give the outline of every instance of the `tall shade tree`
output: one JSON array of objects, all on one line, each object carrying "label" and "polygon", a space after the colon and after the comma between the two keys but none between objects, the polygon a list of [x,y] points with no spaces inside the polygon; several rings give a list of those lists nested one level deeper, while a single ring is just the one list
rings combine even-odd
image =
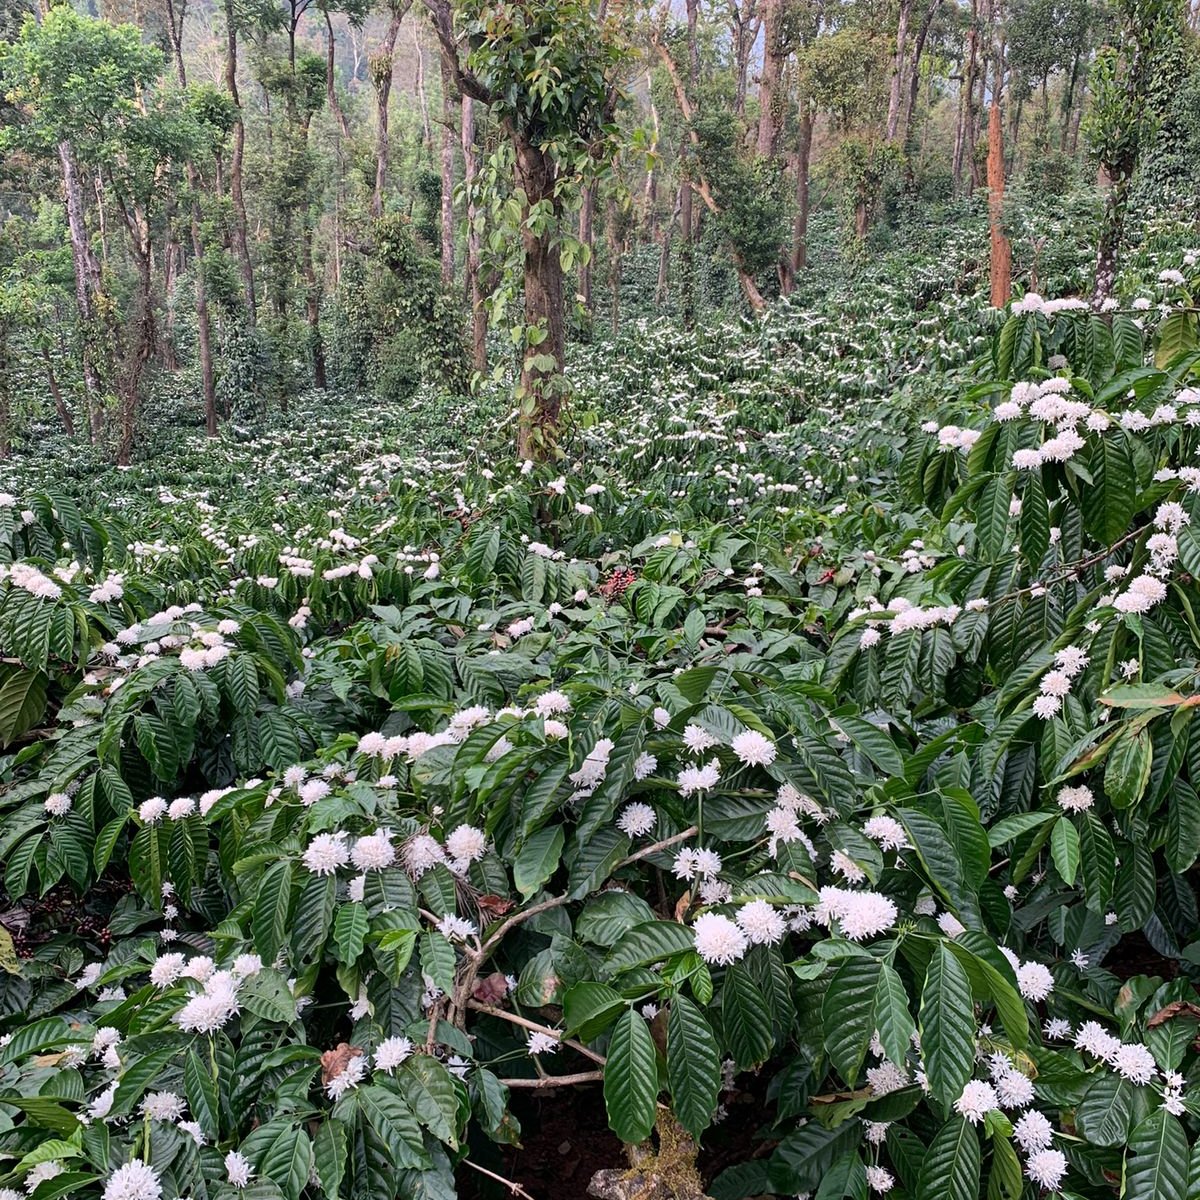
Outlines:
[{"label": "tall shade tree", "polygon": [[522,358],[518,390],[519,410],[518,453],[524,457],[544,456],[553,450],[566,387],[564,258],[571,263],[579,251],[566,216],[578,203],[583,184],[613,157],[616,147],[613,113],[619,95],[618,74],[625,56],[613,23],[600,21],[596,7],[587,0],[509,0],[501,5],[480,0],[424,0],[458,90],[489,108],[505,134],[520,239],[524,316],[520,337]]},{"label": "tall shade tree", "polygon": [[1100,305],[1112,292],[1124,230],[1131,182],[1139,161],[1161,121],[1173,89],[1185,68],[1186,58],[1183,49],[1186,8],[1185,0],[1118,0],[1118,41],[1099,50],[1091,74],[1093,104],[1086,125],[1087,140],[1108,183],[1095,263],[1093,302]]},{"label": "tall shade tree", "polygon": [[[155,87],[164,65],[161,51],[144,44],[135,25],[119,25],[79,15],[66,6],[53,7],[40,22],[27,17],[17,41],[4,46],[0,65],[4,86],[19,117],[4,132],[3,145],[15,145],[61,162],[82,332],[85,381],[90,397],[93,438],[100,436],[104,415],[99,366],[107,368],[103,386],[116,393],[119,422],[116,450],[118,462],[127,462],[132,449],[142,376],[153,351],[156,335],[152,273],[152,210],[194,152],[200,131],[181,94],[163,93]],[[128,311],[122,315],[95,259],[84,220],[80,167],[98,175],[126,233],[135,275]]]}]

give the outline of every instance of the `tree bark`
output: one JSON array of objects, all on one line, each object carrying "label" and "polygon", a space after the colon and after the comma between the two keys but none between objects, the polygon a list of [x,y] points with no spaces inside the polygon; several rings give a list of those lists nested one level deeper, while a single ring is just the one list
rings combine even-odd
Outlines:
[{"label": "tree bark", "polygon": [[64,430],[69,437],[74,437],[76,431],[73,417],[62,393],[48,348],[43,345],[41,352],[47,375],[47,381],[54,403],[56,411],[63,424]]},{"label": "tree bark", "polygon": [[744,0],[744,7],[739,8],[736,0],[729,0],[734,54],[735,78],[735,112],[739,118],[744,117],[750,60],[757,37],[759,23],[756,19],[757,0]]},{"label": "tree bark", "polygon": [[371,206],[372,216],[379,218],[383,213],[390,153],[389,130],[389,103],[393,77],[395,49],[401,23],[413,0],[403,0],[391,6],[387,31],[380,49],[369,61],[369,69],[374,87],[376,102],[376,140],[375,145],[376,163],[375,180]]},{"label": "tree bark", "polygon": [[342,138],[347,140],[351,137],[348,123],[337,96],[335,82],[335,37],[329,8],[324,10],[327,34],[326,51],[326,93],[327,103],[337,122]]},{"label": "tree bark", "polygon": [[456,137],[454,116],[455,90],[452,67],[443,50],[441,58],[442,107],[441,153],[441,196],[440,261],[442,284],[449,289],[453,286],[455,273],[455,240],[453,195],[454,181],[454,150]]},{"label": "tree bark", "polygon": [[799,123],[799,132],[796,155],[796,211],[794,216],[791,263],[793,277],[807,266],[807,235],[810,207],[810,170],[813,127],[813,116],[807,105],[803,103]]},{"label": "tree bark", "polygon": [[[194,163],[190,161],[186,165],[186,175],[190,197],[190,229],[194,263],[194,304],[197,320],[197,337],[201,368],[202,388],[207,435],[214,438],[218,433],[214,367],[211,340],[211,324],[207,298],[205,259],[200,198],[200,175]],[[174,17],[174,0],[167,0],[170,31],[177,77],[181,89],[186,88],[187,82],[181,42],[183,20],[186,0],[180,2],[178,26]]]},{"label": "tree bark", "polygon": [[416,88],[422,122],[422,148],[427,154],[432,148],[432,136],[428,102],[425,85],[424,56],[417,25],[413,24],[413,43],[416,53]]},{"label": "tree bark", "polygon": [[[537,233],[522,227],[525,325],[540,332],[541,341],[524,349],[521,368],[521,414],[518,435],[518,455],[527,459],[544,457],[553,444],[562,406],[562,373],[565,366],[565,318],[563,276],[558,244],[549,232]],[[549,155],[510,125],[509,134],[515,149],[517,181],[530,206],[546,201],[554,204],[554,165]]]},{"label": "tree bark", "polygon": [[[778,149],[778,140],[784,118],[784,97],[782,93],[783,66],[787,56],[784,22],[783,0],[761,0],[761,20],[764,38],[759,92],[760,114],[757,135],[757,153],[761,158],[774,159]],[[902,0],[906,4],[911,4],[911,0]]]},{"label": "tree bark", "polygon": [[461,102],[461,132],[467,200],[466,282],[471,311],[471,325],[472,359],[474,370],[482,374],[487,368],[487,313],[481,285],[481,235],[477,226],[478,214],[474,198],[474,188],[477,171],[477,160],[475,140],[474,99],[464,93]]},{"label": "tree bark", "polygon": [[248,221],[243,189],[243,168],[245,132],[237,83],[237,30],[234,9],[234,0],[225,0],[226,38],[225,79],[226,87],[237,116],[232,131],[232,149],[229,174],[230,192],[234,214],[232,241],[242,280],[244,301],[246,306],[248,323],[252,328],[258,319],[253,266],[248,247]]},{"label": "tree bark", "polygon": [[593,304],[592,288],[593,284],[592,253],[594,249],[594,231],[595,185],[590,183],[583,188],[579,218],[579,240],[588,249],[581,259],[579,277],[580,292],[585,310],[591,315]]},{"label": "tree bark", "polygon": [[75,294],[81,329],[81,357],[90,436],[93,443],[99,441],[103,433],[104,417],[104,397],[100,365],[104,360],[98,344],[100,332],[96,327],[96,301],[102,291],[100,265],[92,249],[85,223],[83,193],[70,141],[63,141],[57,146],[64,184],[64,195],[75,275]]},{"label": "tree bark", "polygon": [[608,276],[610,295],[610,326],[612,335],[616,337],[620,327],[620,294],[622,271],[622,251],[617,204],[615,195],[610,193],[606,205],[605,229],[608,255]]},{"label": "tree bark", "polygon": [[965,157],[968,151],[973,155],[973,148],[970,144],[974,125],[974,93],[978,54],[978,0],[972,0],[971,15],[966,38],[965,64],[961,86],[952,165],[953,184],[956,191],[961,190]]},{"label": "tree bark", "polygon": [[911,61],[908,67],[908,90],[907,105],[904,111],[902,147],[906,148],[911,144],[913,124],[920,84],[919,68],[929,32],[942,0],[931,0],[915,39]]},{"label": "tree bark", "polygon": [[899,127],[907,49],[908,29],[914,0],[900,0],[897,24],[896,43],[891,72],[889,92],[889,101],[886,122],[886,141],[895,142]]},{"label": "tree bark", "polygon": [[1004,172],[1003,127],[1000,95],[998,91],[993,94],[989,118],[987,174],[990,242],[990,294],[992,308],[1003,308],[1011,297],[1011,244],[1003,228]]}]

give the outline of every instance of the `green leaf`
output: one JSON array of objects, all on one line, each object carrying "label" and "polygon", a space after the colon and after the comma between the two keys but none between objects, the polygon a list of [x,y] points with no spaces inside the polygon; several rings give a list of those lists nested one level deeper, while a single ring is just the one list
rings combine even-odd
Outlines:
[{"label": "green leaf", "polygon": [[330,1119],[321,1122],[313,1144],[315,1169],[323,1193],[330,1197],[339,1197],[348,1157],[348,1138],[345,1124],[338,1120]]},{"label": "green leaf", "polygon": [[976,537],[984,559],[988,561],[995,561],[1003,554],[1010,521],[1010,507],[1013,496],[1013,472],[1007,472],[996,476],[985,485],[976,506]]},{"label": "green leaf", "polygon": [[875,1025],[875,1006],[881,964],[873,958],[853,956],[845,958],[833,973],[822,1003],[822,1017],[825,1046],[835,1067],[847,1085],[853,1087],[857,1081]]},{"label": "green leaf", "polygon": [[1128,808],[1140,799],[1150,779],[1153,755],[1153,746],[1149,733],[1144,729],[1126,725],[1120,732],[1114,742],[1105,763],[1104,782],[1105,791],[1116,808]]},{"label": "green leaf", "polygon": [[1160,1108],[1134,1128],[1129,1144],[1132,1157],[1126,1159],[1124,1200],[1188,1200],[1189,1148],[1188,1137],[1178,1119]]},{"label": "green leaf", "polygon": [[218,1084],[211,1071],[202,1061],[195,1050],[190,1050],[184,1064],[184,1089],[190,1111],[207,1138],[214,1143],[220,1140],[220,1112]]},{"label": "green leaf", "polygon": [[1054,825],[1051,832],[1051,853],[1056,869],[1065,884],[1073,886],[1080,863],[1080,842],[1078,833],[1068,817],[1063,816]]},{"label": "green leaf", "polygon": [[47,678],[42,672],[16,669],[0,685],[0,748],[5,748],[19,736],[34,727],[45,711]]},{"label": "green leaf", "polygon": [[749,1069],[765,1061],[771,1051],[774,1041],[771,1016],[766,999],[744,965],[738,964],[727,968],[721,998],[721,1016],[725,1042],[731,1056],[740,1068]]},{"label": "green leaf", "polygon": [[955,1115],[939,1131],[928,1148],[922,1164],[915,1200],[978,1200],[981,1171],[981,1154],[979,1140],[974,1127],[964,1118]]},{"label": "green leaf", "polygon": [[1081,490],[1080,505],[1086,531],[1105,547],[1113,544],[1127,532],[1136,507],[1136,472],[1124,431],[1114,429],[1094,440],[1088,464],[1094,482]]},{"label": "green leaf", "polygon": [[420,1126],[415,1116],[400,1097],[383,1086],[371,1084],[358,1088],[359,1107],[388,1149],[396,1166],[427,1169],[431,1161],[425,1151]]},{"label": "green leaf", "polygon": [[675,1115],[682,1127],[697,1138],[709,1124],[717,1106],[721,1082],[721,1062],[716,1039],[702,1012],[684,996],[676,994],[671,1003],[667,1032],[667,1073]]},{"label": "green leaf", "polygon": [[626,1007],[627,1003],[620,993],[603,983],[584,981],[575,984],[566,991],[563,999],[566,1033],[588,1042],[602,1034]]},{"label": "green leaf", "polygon": [[444,992],[449,993],[453,990],[456,956],[453,945],[441,934],[435,931],[428,931],[420,935],[419,946],[419,959],[422,972],[430,978]]},{"label": "green leaf", "polygon": [[617,941],[604,962],[604,972],[611,977],[630,969],[662,962],[676,955],[694,949],[694,934],[690,928],[676,922],[652,921],[638,925],[624,933]]},{"label": "green leaf", "polygon": [[417,1054],[408,1059],[397,1072],[396,1079],[401,1092],[419,1121],[433,1136],[453,1150],[458,1148],[459,1091],[452,1076],[441,1063],[425,1054]]},{"label": "green leaf", "polygon": [[889,1060],[897,1064],[904,1063],[916,1026],[909,1008],[908,996],[898,972],[888,963],[882,961],[876,988],[874,1018],[881,1042]]},{"label": "green leaf", "polygon": [[1106,1071],[1097,1076],[1087,1091],[1076,1111],[1076,1125],[1081,1135],[1096,1146],[1124,1146],[1127,1142],[1134,1111],[1134,1086],[1118,1075]]},{"label": "green leaf", "polygon": [[292,908],[293,863],[289,860],[281,860],[269,865],[260,881],[251,922],[255,948],[266,963],[274,962],[288,935]]},{"label": "green leaf", "polygon": [[944,943],[939,943],[930,960],[920,1003],[921,1046],[931,1092],[945,1112],[950,1110],[973,1073],[975,1049],[975,1024],[971,989],[967,973]]},{"label": "green leaf", "polygon": [[335,917],[333,935],[337,950],[337,960],[349,966],[356,962],[362,951],[365,939],[369,930],[369,920],[365,907],[362,903],[349,902],[341,905]]},{"label": "green leaf", "polygon": [[630,1008],[618,1021],[611,1036],[604,1074],[603,1090],[609,1126],[622,1141],[633,1144],[645,1141],[653,1127],[657,1109],[658,1075],[655,1047],[645,1020]]},{"label": "green leaf", "polygon": [[513,883],[524,899],[529,899],[558,869],[565,841],[564,828],[560,825],[552,825],[539,830],[526,840],[513,863]]}]

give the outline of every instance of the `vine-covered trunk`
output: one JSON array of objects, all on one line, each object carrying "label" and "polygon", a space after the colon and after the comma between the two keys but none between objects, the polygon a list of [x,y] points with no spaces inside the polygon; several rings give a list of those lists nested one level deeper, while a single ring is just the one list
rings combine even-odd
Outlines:
[{"label": "vine-covered trunk", "polygon": [[375,148],[376,166],[371,208],[372,217],[382,216],[390,153],[389,132],[389,104],[392,81],[396,42],[403,17],[408,9],[409,3],[391,7],[387,31],[380,49],[369,64],[376,95],[376,133]]},{"label": "vine-covered trunk", "polygon": [[913,0],[901,0],[897,23],[896,43],[890,78],[888,110],[886,120],[886,139],[890,142],[895,142],[899,128],[906,60],[908,29],[912,11]]},{"label": "vine-covered trunk", "polygon": [[[532,341],[526,340],[520,379],[521,394],[518,453],[523,459],[543,458],[554,444],[561,410],[565,361],[565,316],[563,275],[558,246],[550,230],[535,232],[526,227],[522,231],[524,255],[523,275],[525,324]],[[516,153],[517,180],[531,206],[547,201],[554,203],[554,163],[548,154],[517,132],[510,132]]]},{"label": "vine-covered trunk", "polygon": [[773,158],[777,152],[779,135],[783,125],[785,98],[782,92],[783,65],[787,55],[787,46],[784,34],[784,0],[762,0],[761,7],[763,35],[763,47],[759,89],[760,113],[757,135],[757,154],[763,158]]},{"label": "vine-covered trunk", "polygon": [[1128,200],[1129,180],[1123,176],[1113,180],[1106,196],[1096,254],[1092,301],[1094,306],[1098,307],[1111,296],[1116,275],[1119,251],[1123,235]]}]

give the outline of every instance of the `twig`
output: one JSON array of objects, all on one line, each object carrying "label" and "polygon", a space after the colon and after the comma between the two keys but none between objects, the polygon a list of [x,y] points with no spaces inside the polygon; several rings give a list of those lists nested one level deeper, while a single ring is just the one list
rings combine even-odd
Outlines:
[{"label": "twig", "polygon": [[468,1159],[461,1159],[462,1163],[508,1188],[512,1195],[522,1197],[526,1200],[535,1200],[532,1196],[519,1184],[479,1165]]},{"label": "twig", "polygon": [[501,1084],[511,1089],[547,1089],[602,1081],[603,1073],[599,1071],[594,1071],[558,1076],[548,1076],[540,1079],[518,1078],[504,1078],[500,1080]]},{"label": "twig", "polygon": [[483,944],[481,950],[481,957],[496,945],[510,929],[540,913],[564,905],[569,901],[569,897],[565,894],[542,902],[515,914],[503,922],[499,927]]},{"label": "twig", "polygon": [[691,837],[698,833],[698,826],[690,826],[689,828],[671,837],[646,847],[619,862],[614,866],[613,871],[632,864]]},{"label": "twig", "polygon": [[551,1028],[502,1009],[474,1000],[468,1000],[467,1008],[488,1014],[535,1032],[540,1032],[552,1036],[562,1044],[570,1047],[600,1065],[605,1065],[606,1058],[574,1040],[562,1037]]}]

